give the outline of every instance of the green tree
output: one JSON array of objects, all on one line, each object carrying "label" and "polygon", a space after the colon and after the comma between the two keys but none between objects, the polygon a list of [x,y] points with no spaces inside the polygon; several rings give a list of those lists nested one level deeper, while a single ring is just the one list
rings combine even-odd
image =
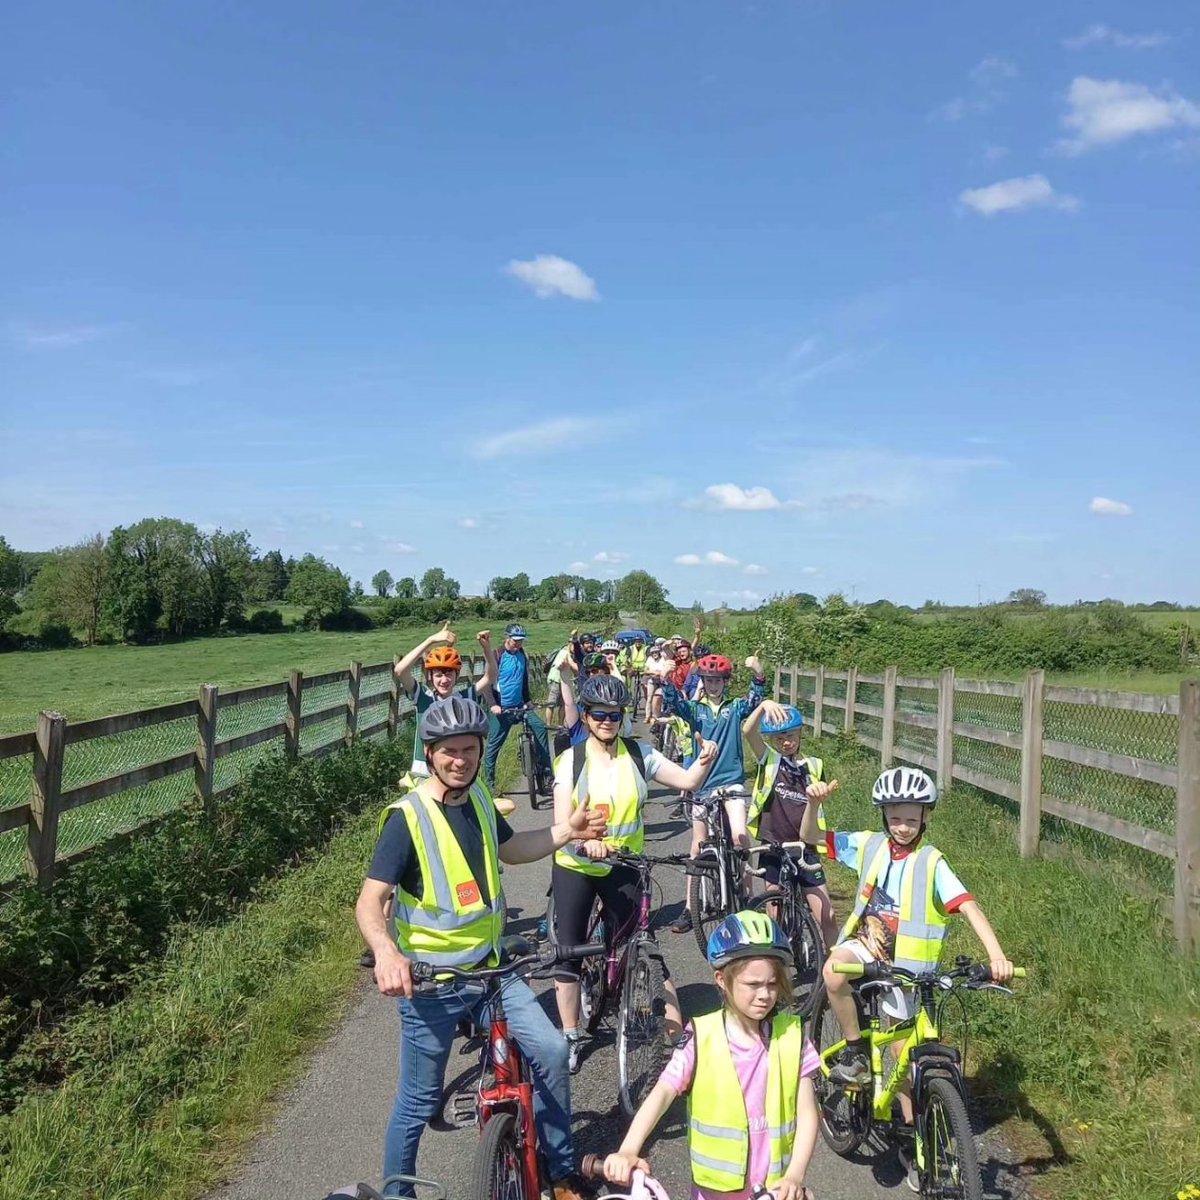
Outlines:
[{"label": "green tree", "polygon": [[208,581],[209,627],[215,630],[225,623],[237,621],[243,616],[252,580],[255,551],[247,531],[225,532],[219,529],[203,538],[198,543],[200,561]]},{"label": "green tree", "polygon": [[413,577],[405,577],[396,581],[394,592],[396,598],[405,599],[414,599],[417,595],[417,583]]},{"label": "green tree", "polygon": [[1031,588],[1020,588],[1010,592],[1005,603],[1012,606],[1027,609],[1036,609],[1045,608],[1047,603],[1047,596],[1044,591]]},{"label": "green tree", "polygon": [[385,569],[381,569],[372,578],[371,583],[377,595],[382,598],[387,597],[394,581],[389,571]]},{"label": "green tree", "polygon": [[448,576],[442,568],[436,567],[427,570],[422,577],[420,584],[420,593],[423,599],[458,599],[460,592],[459,582]]},{"label": "green tree", "polygon": [[643,570],[633,570],[616,583],[615,592],[616,603],[623,609],[656,613],[662,612],[667,606],[667,590],[654,576]]},{"label": "green tree", "polygon": [[118,526],[109,537],[109,583],[105,603],[115,625],[127,640],[146,640],[161,629],[176,637],[208,627],[211,619],[211,594],[201,557],[202,536],[194,525],[172,518],[147,518],[126,529]]},{"label": "green tree", "polygon": [[350,605],[351,585],[348,576],[324,560],[308,553],[296,565],[291,574],[287,595],[288,602],[304,607],[306,621],[312,623],[345,610]]},{"label": "green tree", "polygon": [[606,598],[607,587],[605,582],[594,578],[583,579],[582,588],[582,596],[585,603],[592,604],[603,603]]},{"label": "green tree", "polygon": [[515,587],[515,580],[509,577],[497,576],[490,580],[487,588],[488,594],[494,600],[507,602],[516,600]]},{"label": "green tree", "polygon": [[0,592],[13,592],[17,590],[20,584],[21,569],[20,560],[16,552],[10,547],[5,538],[0,535]]},{"label": "green tree", "polygon": [[276,549],[270,551],[255,561],[248,599],[256,601],[281,601],[286,593],[288,582],[288,567],[280,551]]}]

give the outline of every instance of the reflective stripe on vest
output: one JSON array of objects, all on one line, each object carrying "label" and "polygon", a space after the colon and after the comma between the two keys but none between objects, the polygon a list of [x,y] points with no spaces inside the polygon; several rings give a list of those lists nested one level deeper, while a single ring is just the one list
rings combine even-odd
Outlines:
[{"label": "reflective stripe on vest", "polygon": [[[916,973],[937,965],[948,921],[936,904],[936,869],[943,856],[934,846],[919,847],[906,868],[902,879],[894,965]],[[872,891],[881,876],[885,875],[890,858],[889,840],[886,833],[876,833],[869,838],[862,850],[858,885],[854,909],[842,931],[841,940],[849,938],[856,930],[866,909]]]},{"label": "reflective stripe on vest", "polygon": [[[761,815],[767,804],[779,773],[782,756],[768,745],[756,773],[753,792],[747,816],[747,829],[751,836],[757,838]],[[822,781],[823,759],[806,757],[801,761],[807,765],[811,781],[818,782]],[[818,805],[818,828],[823,832],[827,829],[823,806]]]},{"label": "reflective stripe on vest", "polygon": [[488,958],[498,962],[497,950],[503,927],[505,910],[500,881],[496,811],[489,792],[481,786],[472,786],[467,802],[473,805],[483,838],[487,887],[490,899],[486,901],[439,802],[425,797],[419,789],[388,806],[380,818],[380,831],[393,810],[398,810],[407,823],[420,868],[423,895],[418,899],[397,885],[392,925],[399,949],[405,956],[439,966],[471,967]]},{"label": "reflective stripe on vest", "polygon": [[[616,794],[608,806],[608,830],[604,842],[611,847],[640,853],[644,846],[643,806],[647,795],[647,783],[638,771],[630,754],[622,742],[618,741],[615,758]],[[604,860],[591,860],[584,854],[575,850],[572,842],[556,852],[555,861],[558,865],[586,874],[598,876],[608,874],[613,866]],[[572,797],[572,809],[580,808],[588,799],[589,764],[593,753],[590,737],[586,747],[583,767]]]},{"label": "reflective stripe on vest", "polygon": [[[732,1192],[746,1189],[749,1157],[749,1118],[726,1035],[723,1010],[694,1019],[696,1066],[688,1101],[688,1147],[694,1184],[701,1188]],[[770,1141],[769,1187],[780,1181],[790,1161],[796,1125],[797,1099],[803,1047],[803,1025],[799,1016],[778,1013],[771,1022],[765,1111]]]}]

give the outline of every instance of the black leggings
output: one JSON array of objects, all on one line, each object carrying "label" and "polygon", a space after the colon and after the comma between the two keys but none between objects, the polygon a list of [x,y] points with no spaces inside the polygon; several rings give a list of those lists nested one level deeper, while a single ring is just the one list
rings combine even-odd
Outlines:
[{"label": "black leggings", "polygon": [[[579,945],[587,940],[587,926],[595,897],[599,896],[605,908],[607,920],[621,930],[636,916],[641,896],[638,871],[626,865],[614,865],[609,873],[602,875],[591,875],[554,863],[552,871],[552,887],[555,909],[555,923],[554,940],[561,945]],[[560,963],[553,976],[565,982],[579,979],[580,959]]]}]

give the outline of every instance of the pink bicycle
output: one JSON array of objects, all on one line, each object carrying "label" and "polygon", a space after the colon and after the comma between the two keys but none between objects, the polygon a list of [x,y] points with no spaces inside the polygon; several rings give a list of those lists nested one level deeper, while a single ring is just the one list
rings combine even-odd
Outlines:
[{"label": "pink bicycle", "polygon": [[[664,1188],[656,1180],[636,1169],[632,1174],[630,1189],[627,1193],[614,1191],[601,1193],[597,1200],[670,1200]],[[595,1154],[588,1154],[582,1159],[581,1170],[585,1178],[597,1181],[605,1181],[603,1166],[605,1157]],[[759,1185],[753,1192],[754,1200],[774,1200],[774,1193]],[[804,1200],[815,1200],[814,1194],[806,1187],[803,1192]]]}]

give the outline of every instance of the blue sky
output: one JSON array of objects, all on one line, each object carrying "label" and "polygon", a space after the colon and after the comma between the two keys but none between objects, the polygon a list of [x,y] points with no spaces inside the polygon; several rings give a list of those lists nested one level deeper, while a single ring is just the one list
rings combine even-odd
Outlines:
[{"label": "blue sky", "polygon": [[1011,3],[1003,6],[710,0],[492,3],[37,4],[9,19],[2,68],[6,120],[0,201],[0,531],[19,549],[49,548],[153,514],[250,531],[259,548],[322,554],[364,582],[382,566],[398,577],[441,564],[474,593],[494,574],[574,572],[603,577],[644,566],[665,581],[675,602],[743,602],[791,589],[964,603],[1040,586],[1056,601],[1103,596],[1200,602],[1197,467],[1200,462],[1200,31],[1190,4]]}]

